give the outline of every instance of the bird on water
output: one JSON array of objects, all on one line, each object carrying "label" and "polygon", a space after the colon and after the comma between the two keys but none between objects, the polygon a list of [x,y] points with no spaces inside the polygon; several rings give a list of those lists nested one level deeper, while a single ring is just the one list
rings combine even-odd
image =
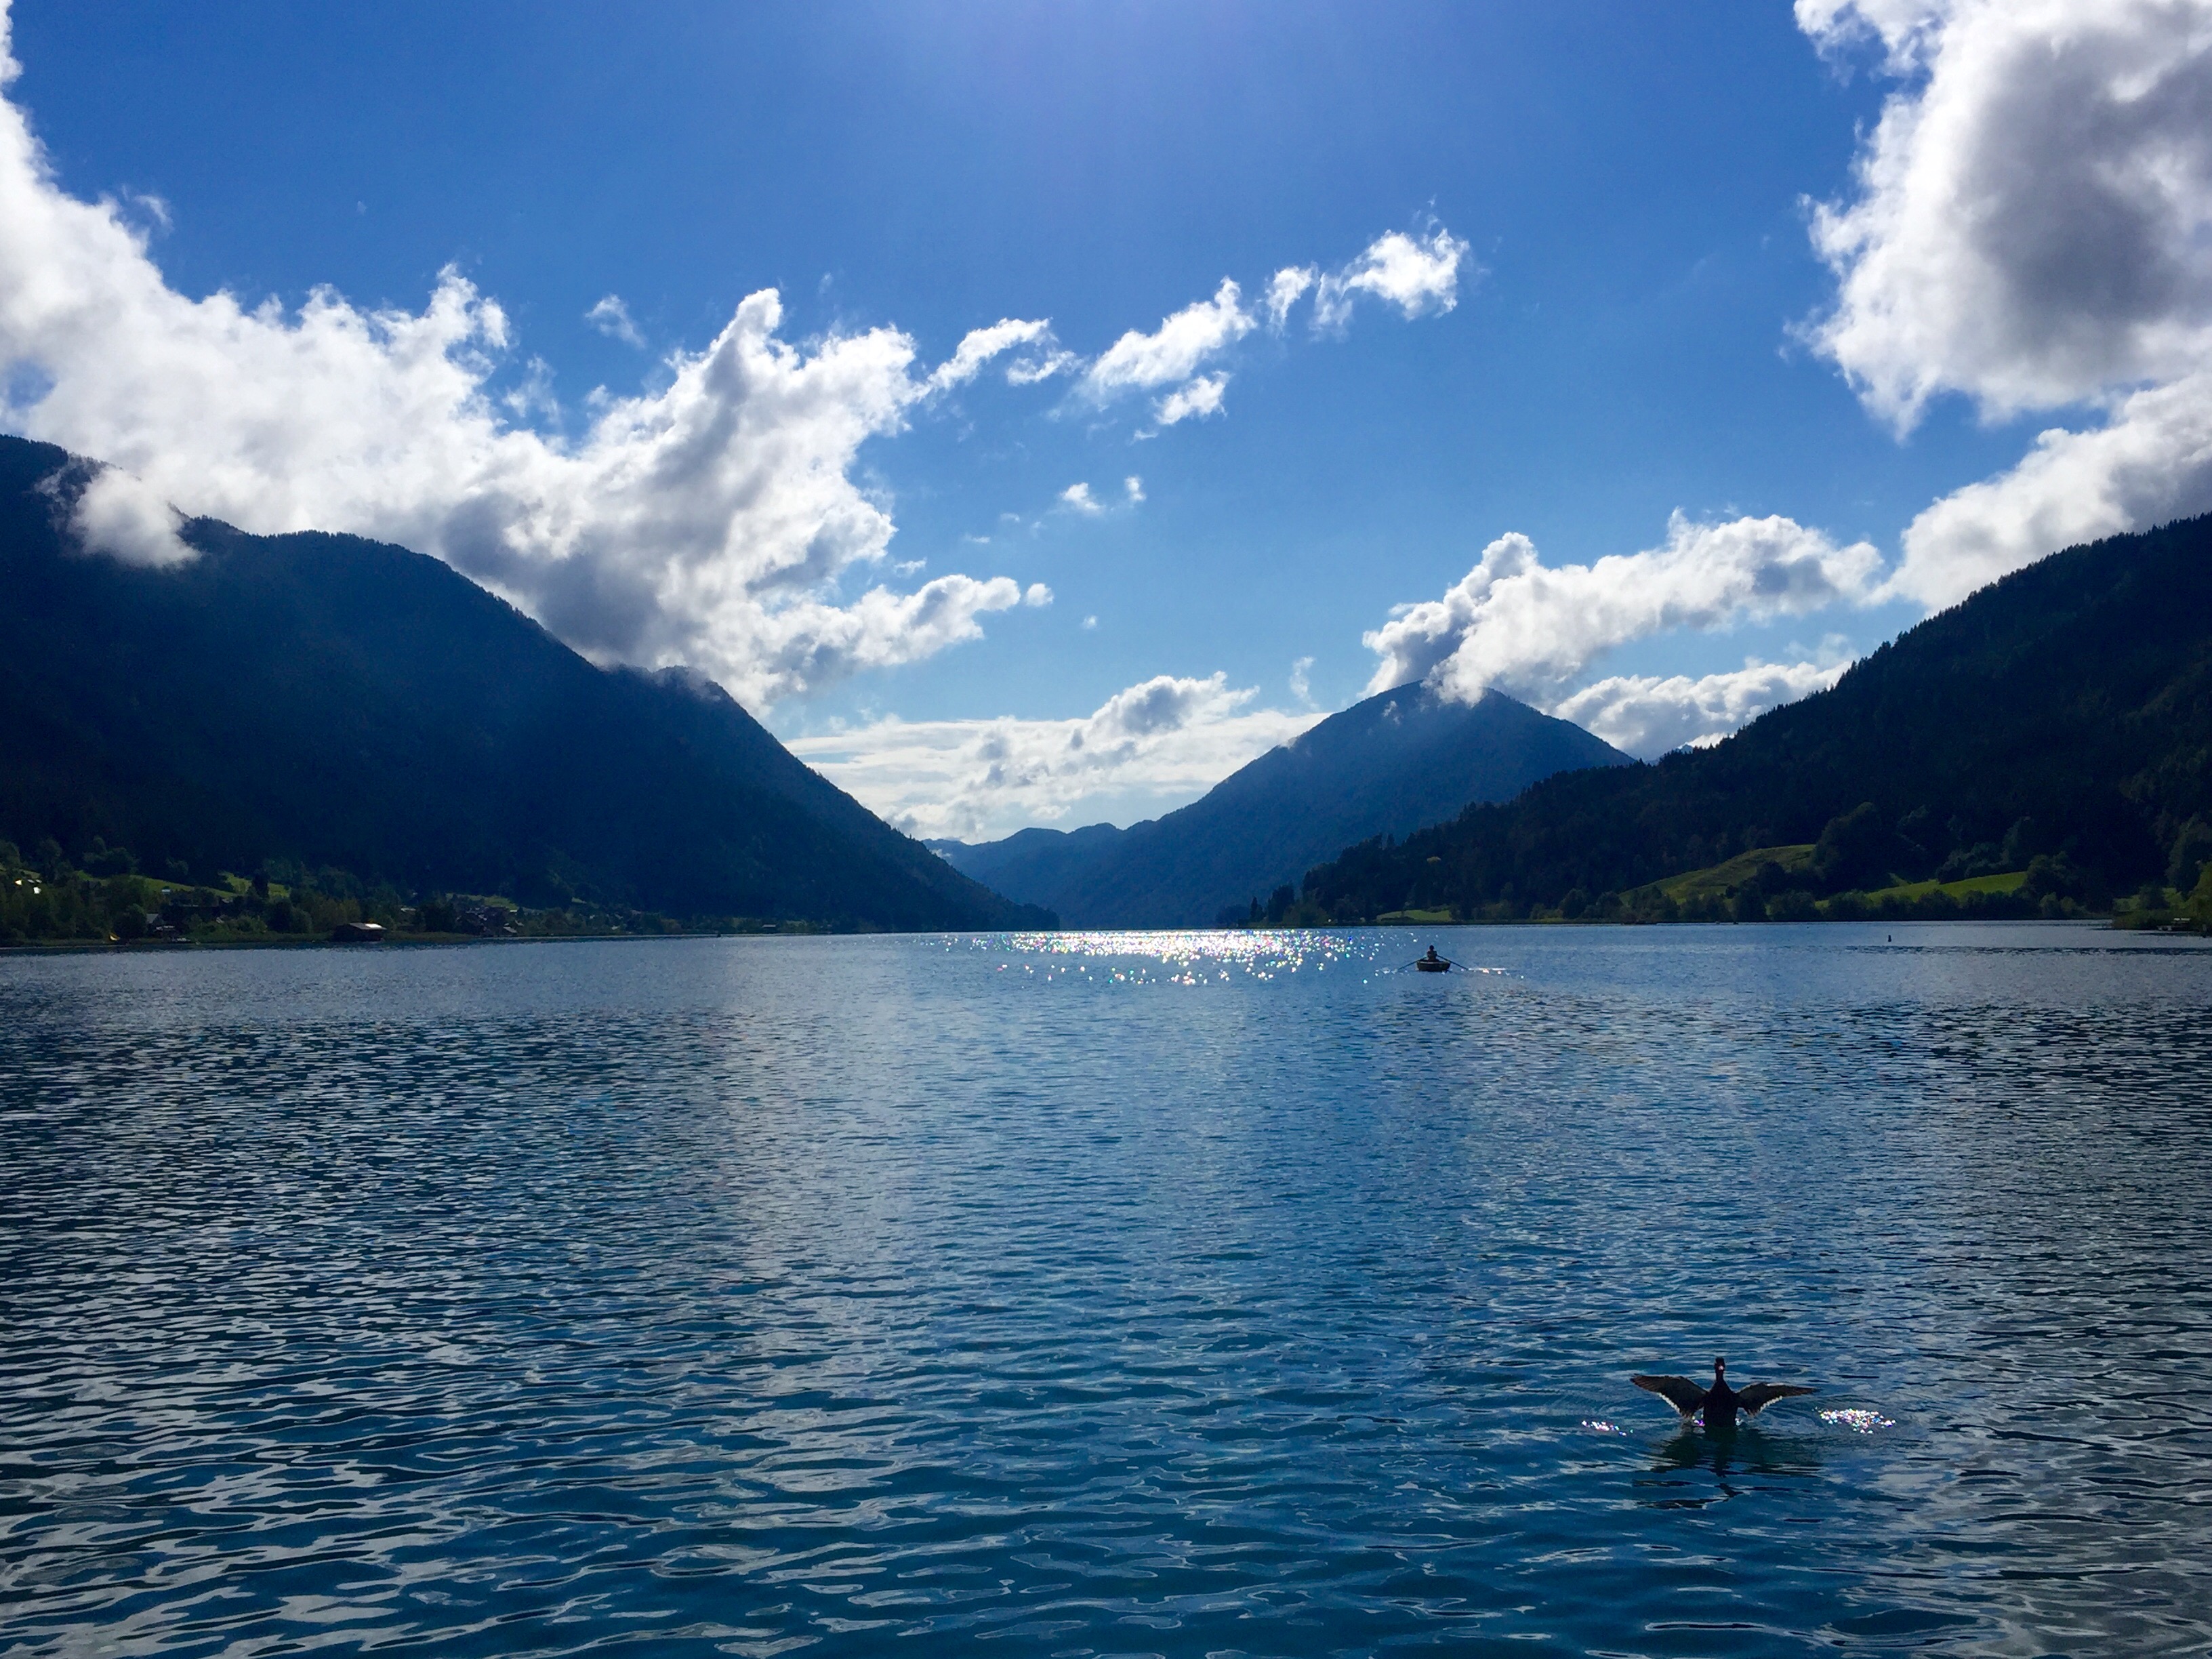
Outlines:
[{"label": "bird on water", "polygon": [[1724,1358],[1715,1358],[1713,1380],[1710,1388],[1680,1376],[1632,1375],[1631,1380],[1636,1386],[1666,1398],[1686,1420],[1700,1413],[1707,1431],[1733,1429],[1738,1410],[1753,1416],[1777,1400],[1814,1394],[1816,1390],[1809,1387],[1768,1382],[1754,1383],[1739,1392],[1726,1382]]}]

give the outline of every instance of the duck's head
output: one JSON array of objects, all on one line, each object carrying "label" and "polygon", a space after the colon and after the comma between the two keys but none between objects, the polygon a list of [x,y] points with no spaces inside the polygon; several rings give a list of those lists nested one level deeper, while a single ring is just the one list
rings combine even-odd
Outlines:
[{"label": "duck's head", "polygon": [[1724,1358],[1717,1357],[1714,1362],[1714,1367],[1717,1379],[1724,1375],[1725,1366]]}]

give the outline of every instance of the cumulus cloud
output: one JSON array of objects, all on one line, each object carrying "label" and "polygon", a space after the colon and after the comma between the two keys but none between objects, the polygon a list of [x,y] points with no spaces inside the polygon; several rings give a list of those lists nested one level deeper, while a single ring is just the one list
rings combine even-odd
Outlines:
[{"label": "cumulus cloud", "polygon": [[1893,584],[1896,591],[1934,608],[1948,605],[2047,551],[2212,509],[2212,373],[2199,373],[2118,398],[2106,425],[2082,432],[2054,428],[2041,434],[2023,461],[2008,472],[1954,491],[1919,514],[1903,534],[1905,556]]},{"label": "cumulus cloud", "polygon": [[1000,720],[909,722],[892,719],[834,735],[796,739],[788,746],[864,804],[915,834],[982,839],[1034,823],[1063,821],[1102,798],[1154,802],[1147,810],[1164,810],[1197,795],[1256,756],[1300,734],[1322,716],[1249,708],[1255,691],[1229,687],[1224,674],[1200,678],[1158,676],[1117,692],[1088,716],[1066,720]]},{"label": "cumulus cloud", "polygon": [[1146,500],[1140,477],[1130,474],[1123,479],[1126,502],[1132,507],[1139,504]]},{"label": "cumulus cloud", "polygon": [[[506,313],[455,271],[445,272],[422,312],[362,309],[322,289],[294,313],[273,300],[250,307],[222,291],[196,301],[172,289],[149,257],[143,233],[112,203],[76,201],[60,189],[20,109],[9,102],[0,115],[0,384],[30,390],[3,411],[9,426],[113,463],[78,504],[80,532],[125,557],[175,557],[162,533],[167,503],[262,532],[342,528],[434,553],[517,603],[573,645],[602,660],[696,665],[757,705],[815,689],[860,669],[908,663],[978,635],[981,617],[1024,602],[1012,580],[948,574],[905,594],[876,585],[850,597],[842,584],[881,562],[894,527],[885,506],[851,477],[862,445],[899,430],[916,404],[1001,351],[1042,344],[1041,325],[1002,324],[972,337],[940,375],[916,373],[914,343],[889,327],[797,347],[779,337],[782,307],[773,291],[750,295],[705,350],[671,356],[662,390],[599,401],[589,431],[568,442],[518,427],[495,383],[512,344]],[[15,76],[0,15],[0,82]]]},{"label": "cumulus cloud", "polygon": [[1149,390],[1187,380],[1207,359],[1253,329],[1254,319],[1242,307],[1239,285],[1224,276],[1212,300],[1195,302],[1164,319],[1158,330],[1149,334],[1133,330],[1125,333],[1092,363],[1085,376],[1086,385],[1102,399],[1127,389]]},{"label": "cumulus cloud", "polygon": [[1624,676],[1604,678],[1553,702],[1547,711],[1584,727],[1625,752],[1649,759],[1685,746],[1703,747],[1717,743],[1763,713],[1832,686],[1847,669],[1848,662],[1838,660],[1774,665],[1748,659],[1742,669],[1697,678]]},{"label": "cumulus cloud", "polygon": [[1159,427],[1166,428],[1189,418],[1206,418],[1220,412],[1227,377],[1219,374],[1196,378],[1167,395],[1154,406],[1154,420]]},{"label": "cumulus cloud", "polygon": [[[948,574],[899,592],[885,556],[894,527],[887,500],[854,478],[863,446],[901,431],[917,410],[1000,362],[1015,386],[1076,373],[1091,398],[1147,395],[1160,426],[1219,412],[1227,374],[1210,362],[1257,325],[1233,280],[1147,331],[1127,331],[1087,366],[1056,343],[1046,321],[1009,318],[970,332],[941,365],[921,364],[914,341],[891,326],[789,343],[775,291],[750,295],[705,349],[672,353],[654,390],[629,397],[594,394],[584,429],[562,436],[546,366],[517,362],[507,314],[456,270],[443,272],[422,310],[364,308],[324,288],[297,307],[178,293],[149,256],[145,214],[125,203],[76,200],[62,189],[19,106],[0,106],[0,417],[9,427],[116,464],[77,502],[77,531],[88,544],[143,563],[184,557],[170,508],[222,517],[254,532],[341,529],[395,541],[436,556],[505,596],[596,660],[699,666],[756,706],[818,690],[858,671],[912,662],[978,635],[985,616],[1039,599],[1009,578]],[[586,314],[591,325],[635,344],[643,338],[620,296],[610,293]],[[1414,315],[1428,302],[1385,271],[1387,258],[1358,280]],[[0,88],[14,82],[5,0],[0,0]]]},{"label": "cumulus cloud", "polygon": [[83,485],[70,508],[70,526],[86,550],[111,556],[124,563],[147,568],[164,568],[189,562],[196,554],[179,537],[180,515],[165,499],[139,479],[113,466],[102,468]]},{"label": "cumulus cloud", "polygon": [[1679,629],[1703,629],[1808,612],[1838,602],[1864,602],[1873,595],[1882,571],[1879,554],[1866,543],[1839,546],[1825,535],[1781,516],[1699,524],[1678,513],[1670,519],[1667,540],[1656,549],[1600,558],[1591,564],[1547,567],[1527,537],[1511,532],[1491,543],[1472,570],[1438,599],[1398,606],[1384,626],[1362,636],[1382,659],[1369,686],[1371,694],[1415,680],[1425,680],[1446,696],[1470,702],[1492,686],[1545,708],[1602,653],[1638,639]]},{"label": "cumulus cloud", "polygon": [[617,295],[609,294],[599,301],[585,314],[585,320],[601,333],[640,349],[646,348],[647,342],[630,315],[624,301]]},{"label": "cumulus cloud", "polygon": [[2045,432],[2018,468],[1938,501],[1909,528],[1894,591],[1936,605],[2070,541],[2212,507],[2212,0],[1797,0],[1797,21],[1827,52],[1877,42],[1888,71],[1903,78],[1858,157],[1851,196],[1814,210],[1813,240],[1838,278],[1836,305],[1804,331],[1880,416],[1905,432],[1945,393],[1966,398],[1988,419],[2087,406],[2099,423]]},{"label": "cumulus cloud", "polygon": [[1395,306],[1406,319],[1450,310],[1456,305],[1459,270],[1469,247],[1438,226],[1422,239],[1395,232],[1384,234],[1342,270],[1320,276],[1314,285],[1313,323],[1316,329],[1338,329],[1348,320],[1354,295],[1364,294]]}]

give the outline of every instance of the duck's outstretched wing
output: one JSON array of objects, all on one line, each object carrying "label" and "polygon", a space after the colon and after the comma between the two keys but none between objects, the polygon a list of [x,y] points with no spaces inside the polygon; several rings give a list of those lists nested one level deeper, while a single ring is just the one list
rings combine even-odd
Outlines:
[{"label": "duck's outstretched wing", "polygon": [[1700,1409],[1707,1392],[1706,1387],[1688,1378],[1678,1376],[1639,1375],[1632,1375],[1631,1380],[1635,1386],[1663,1396],[1686,1418]]},{"label": "duck's outstretched wing", "polygon": [[1818,1391],[1811,1387],[1762,1382],[1752,1385],[1740,1391],[1738,1396],[1739,1406],[1748,1414],[1757,1414],[1764,1407],[1784,1398],[1811,1395]]}]

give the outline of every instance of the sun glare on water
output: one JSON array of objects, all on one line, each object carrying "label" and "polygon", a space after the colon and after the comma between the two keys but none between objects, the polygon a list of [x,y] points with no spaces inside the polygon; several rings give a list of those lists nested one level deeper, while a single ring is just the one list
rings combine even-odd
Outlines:
[{"label": "sun glare on water", "polygon": [[[946,949],[999,955],[998,970],[1048,980],[1072,979],[1091,983],[1152,984],[1192,987],[1218,985],[1238,977],[1265,981],[1305,973],[1357,971],[1369,976],[1397,972],[1398,939],[1319,929],[1245,930],[1190,929],[1023,933],[968,936],[948,940]],[[1467,971],[1487,974],[1503,970],[1468,967]]]},{"label": "sun glare on water", "polygon": [[1860,1408],[1821,1410],[1818,1414],[1823,1423],[1850,1428],[1862,1434],[1870,1434],[1880,1429],[1895,1426],[1894,1421],[1873,1410]]}]

